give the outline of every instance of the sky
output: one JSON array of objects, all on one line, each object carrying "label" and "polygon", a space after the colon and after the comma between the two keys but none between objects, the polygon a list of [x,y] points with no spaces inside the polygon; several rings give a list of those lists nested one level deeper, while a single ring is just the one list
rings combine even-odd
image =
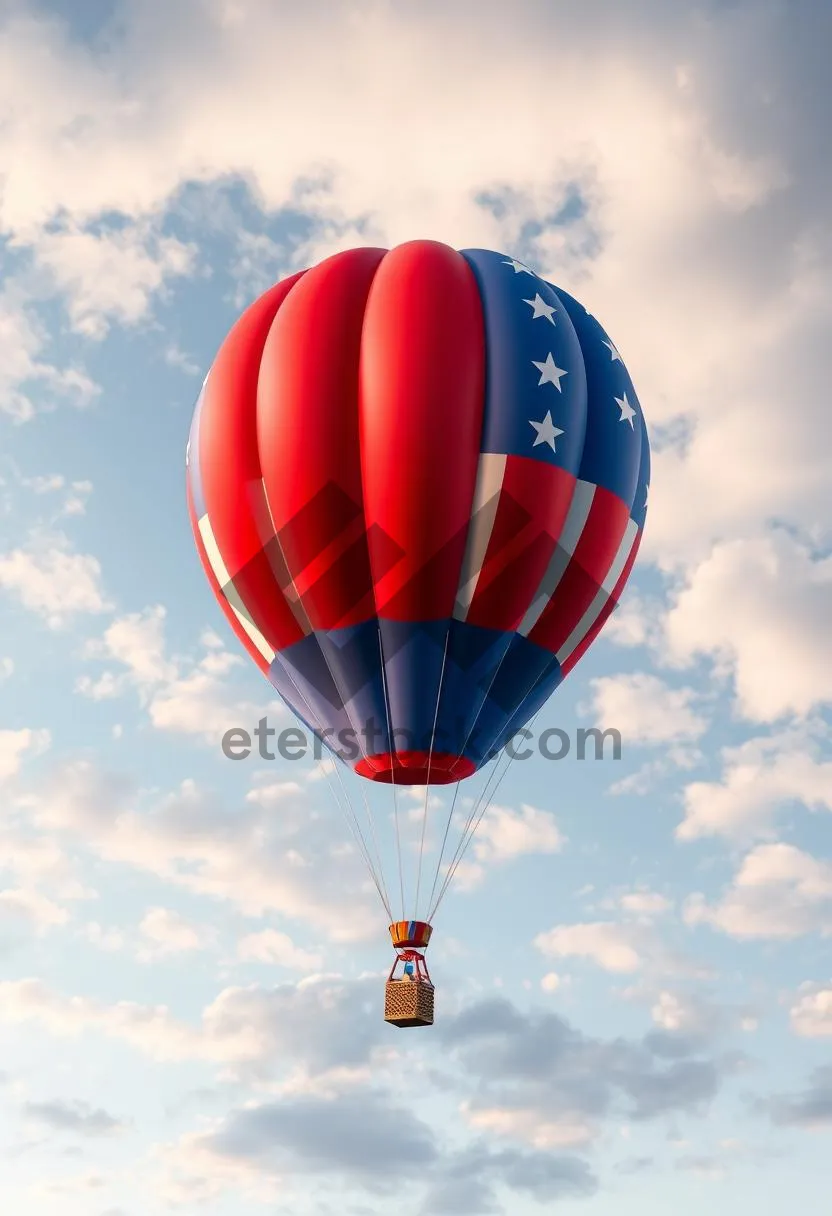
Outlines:
[{"label": "sky", "polygon": [[[832,11],[817,3],[728,0],[483,1],[289,0],[0,0],[0,1199],[28,1216],[154,1216],[165,1213],[400,1216],[576,1216],[820,1212],[832,1129],[832,753],[832,550],[828,384],[832,318],[828,60]],[[341,249],[419,238],[505,251],[581,300],[607,329],[635,382],[653,443],[650,508],[638,563],[617,613],[536,722],[536,730],[618,729],[622,754],[515,761],[483,820],[437,916],[429,956],[438,1009],[433,1029],[401,1031],[382,1021],[383,984],[392,961],[385,917],[321,767],[311,760],[228,760],[219,744],[226,729],[292,721],[227,627],[199,566],[185,506],[184,457],[193,404],[221,341],[241,310],[272,283]],[[426,810],[430,848],[450,802],[436,787]],[[371,790],[380,829],[389,828],[389,804]],[[415,834],[425,810],[414,796],[406,821]]]}]

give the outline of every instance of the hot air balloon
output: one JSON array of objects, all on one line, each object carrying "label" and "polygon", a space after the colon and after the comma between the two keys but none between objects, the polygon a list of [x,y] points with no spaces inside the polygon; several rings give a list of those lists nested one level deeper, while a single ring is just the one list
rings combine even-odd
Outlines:
[{"label": "hot air balloon", "polygon": [[[195,408],[187,451],[188,503],[197,549],[212,589],[242,645],[296,716],[335,758],[339,782],[344,765],[366,783],[390,785],[394,801],[405,787],[425,787],[425,818],[429,787],[454,784],[449,826],[460,785],[492,761],[502,762],[507,744],[536,714],[589,647],[616,605],[636,559],[645,519],[651,454],[639,400],[619,353],[595,318],[576,300],[509,255],[416,239],[396,247],[347,249],[277,283],[246,309],[218,350]],[[435,994],[425,960],[435,912],[487,805],[484,794],[466,821],[456,852],[446,858],[447,828],[425,913],[419,916],[422,852],[414,904],[406,909],[395,811],[402,909],[395,918],[386,882],[363,835],[359,844],[387,913],[395,959],[386,985],[385,1019],[397,1026],[432,1025]]]}]

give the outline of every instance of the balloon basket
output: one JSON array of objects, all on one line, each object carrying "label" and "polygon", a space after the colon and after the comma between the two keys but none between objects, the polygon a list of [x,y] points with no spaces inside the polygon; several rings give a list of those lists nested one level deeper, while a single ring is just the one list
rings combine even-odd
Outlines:
[{"label": "balloon basket", "polygon": [[386,984],[384,1020],[390,1024],[399,1027],[431,1026],[434,1020],[434,988],[432,984],[423,980],[405,978],[397,980],[388,980]]},{"label": "balloon basket", "polygon": [[432,929],[426,922],[402,921],[390,925],[390,934],[396,950],[396,956],[385,987],[385,1021],[398,1027],[431,1026],[434,1020],[434,990],[423,952],[431,937]]}]

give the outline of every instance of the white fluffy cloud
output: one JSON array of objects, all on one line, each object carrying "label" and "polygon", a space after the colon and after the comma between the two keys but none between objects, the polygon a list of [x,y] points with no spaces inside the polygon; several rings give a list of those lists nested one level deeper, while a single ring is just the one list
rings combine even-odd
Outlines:
[{"label": "white fluffy cloud", "polygon": [[15,889],[2,889],[0,893],[0,925],[10,922],[21,921],[42,932],[52,927],[65,924],[69,918],[68,912],[41,893],[33,890]]},{"label": "white fluffy cloud", "polygon": [[37,263],[49,271],[58,290],[69,298],[69,313],[74,329],[91,338],[103,338],[111,322],[134,323],[145,316],[152,296],[159,293],[168,279],[190,272],[195,250],[175,238],[159,236],[140,226],[99,234],[74,226],[40,234],[36,246]]},{"label": "white fluffy cloud", "polygon": [[791,940],[811,932],[832,933],[832,863],[818,859],[792,845],[777,843],[758,846],[745,857],[730,886],[719,901],[710,904],[700,893],[692,896],[687,903],[684,914],[686,922],[693,926],[706,924],[736,939]]},{"label": "white fluffy cloud", "polygon": [[523,804],[516,810],[502,806],[490,806],[477,830],[473,840],[472,851],[475,857],[484,864],[509,861],[525,854],[560,852],[565,841],[550,811]]},{"label": "white fluffy cloud", "polygon": [[323,960],[321,955],[298,947],[287,934],[274,929],[266,929],[261,931],[244,936],[238,943],[237,954],[242,961],[255,961],[284,967],[292,970],[309,972],[320,970]]},{"label": "white fluffy cloud", "polygon": [[620,906],[624,911],[649,919],[669,911],[672,906],[672,901],[665,896],[655,892],[639,890],[624,894],[620,900]]},{"label": "white fluffy cloud", "polygon": [[832,1037],[832,986],[824,986],[808,983],[801,986],[800,993],[790,1009],[790,1018],[792,1029],[797,1035],[807,1038],[821,1038]]},{"label": "white fluffy cloud", "polygon": [[670,1031],[688,1031],[698,1028],[698,1020],[695,1008],[678,994],[662,990],[658,995],[651,1011],[653,1022],[662,1029]]},{"label": "white fluffy cloud", "polygon": [[68,399],[76,405],[86,405],[99,393],[99,387],[78,367],[59,367],[49,361],[44,352],[48,344],[44,329],[30,308],[6,290],[0,293],[0,413],[5,413],[18,423],[30,420],[36,412],[35,396],[40,408],[56,400]]},{"label": "white fluffy cloud", "polygon": [[684,661],[703,654],[715,660],[719,668],[733,677],[739,710],[746,718],[758,722],[773,722],[789,713],[804,715],[832,701],[832,639],[828,625],[832,615],[832,558],[820,559],[783,531],[766,536],[728,541],[717,546],[691,573],[667,617],[666,630],[671,654]]},{"label": "white fluffy cloud", "polygon": [[[518,809],[494,805],[487,807],[461,860],[456,862],[452,881],[456,890],[469,891],[477,887],[485,878],[489,868],[531,854],[548,854],[560,852],[566,842],[550,812],[525,804]],[[452,842],[449,860],[453,858],[456,845]],[[464,819],[459,825],[460,838],[465,825]]]},{"label": "white fluffy cloud", "polygon": [[605,970],[615,973],[631,973],[640,969],[643,963],[643,937],[634,927],[610,922],[595,922],[559,926],[538,935],[534,940],[534,945],[547,957],[588,959]]},{"label": "white fluffy cloud", "polygon": [[[166,613],[162,606],[155,605],[140,613],[132,613],[114,620],[104,631],[101,638],[88,646],[87,653],[92,657],[118,660],[127,669],[125,676],[132,679],[141,688],[151,687],[157,683],[172,680],[176,674],[175,666],[165,655],[164,625]],[[82,690],[95,697],[96,693],[94,684],[87,682]],[[111,676],[111,680],[117,688],[115,677]]]},{"label": "white fluffy cloud", "polygon": [[815,723],[812,728],[802,728],[750,740],[722,752],[723,772],[719,782],[692,782],[684,790],[684,818],[676,831],[677,838],[687,841],[708,836],[722,836],[742,839],[771,834],[778,811],[790,802],[800,803],[813,810],[832,810],[832,763],[822,758],[830,733],[822,723]]},{"label": "white fluffy cloud", "polygon": [[271,988],[257,986],[224,988],[203,1010],[195,1024],[179,1020],[168,1008],[125,1001],[108,1003],[56,990],[36,978],[0,982],[0,1022],[8,1024],[35,1023],[58,1037],[73,1037],[92,1030],[128,1044],[157,1061],[202,1061],[216,1064],[260,1069],[263,1075],[293,1067],[307,1076],[322,1074],[335,1067],[364,1066],[375,1046],[381,1022],[364,1018],[358,1032],[343,1022],[342,1011],[347,1002],[364,1000],[377,989],[378,979],[347,982],[337,977],[318,976]]},{"label": "white fluffy cloud", "polygon": [[101,614],[111,607],[101,586],[101,565],[95,556],[75,552],[66,537],[57,536],[46,542],[33,542],[30,547],[13,549],[0,554],[0,587],[17,597],[25,608],[44,618],[51,628],[61,628],[79,614]]},{"label": "white fluffy cloud", "polygon": [[209,929],[192,924],[176,911],[162,907],[154,907],[147,910],[139,925],[139,932],[143,941],[138,954],[140,961],[151,962],[159,958],[205,949],[210,943],[215,935]]},{"label": "white fluffy cloud", "polygon": [[159,800],[149,813],[133,805],[136,797],[126,782],[104,774],[87,760],[61,767],[33,793],[20,796],[19,803],[38,830],[65,836],[75,849],[82,848],[112,864],[137,868],[200,895],[227,902],[253,918],[272,910],[311,926],[332,940],[346,942],[375,935],[379,922],[375,893],[355,851],[343,842],[348,831],[332,832],[332,821],[340,828],[337,809],[326,806],[323,812],[299,785],[289,782],[256,785],[236,810],[225,808],[191,781],[185,781],[177,792]]},{"label": "white fluffy cloud", "polygon": [[167,613],[162,605],[154,605],[141,612],[127,614],[114,620],[97,640],[87,646],[87,657],[104,662],[115,662],[121,670],[106,669],[96,677],[85,673],[76,683],[78,691],[94,700],[114,698],[132,689],[136,690],[153,726],[158,729],[202,738],[218,747],[225,732],[233,727],[242,727],[251,731],[264,715],[274,718],[288,716],[284,706],[272,699],[257,705],[244,698],[234,686],[233,676],[246,672],[246,663],[243,658],[224,649],[222,641],[211,631],[206,631],[201,640],[204,653],[196,659],[168,654],[164,630]]},{"label": "white fluffy cloud", "polygon": [[0,730],[0,782],[7,780],[18,772],[24,758],[41,754],[48,749],[51,739],[50,733],[45,730],[35,730],[27,728],[16,730]]},{"label": "white fluffy cloud", "polygon": [[598,721],[605,726],[618,729],[626,743],[658,745],[699,738],[707,728],[707,718],[695,708],[697,694],[690,687],[674,688],[658,677],[648,673],[633,673],[621,676],[596,678],[590,682],[594,696],[592,709]]},{"label": "white fluffy cloud", "polygon": [[684,976],[701,978],[706,973],[702,966],[687,957],[668,942],[667,929],[660,926],[660,919],[670,911],[672,904],[665,896],[645,890],[640,890],[609,897],[599,905],[606,910],[621,910],[619,919],[596,920],[556,925],[534,937],[533,946],[545,957],[553,959],[577,959],[586,961],[613,975],[631,975],[638,973],[649,978],[654,985],[669,976]]}]

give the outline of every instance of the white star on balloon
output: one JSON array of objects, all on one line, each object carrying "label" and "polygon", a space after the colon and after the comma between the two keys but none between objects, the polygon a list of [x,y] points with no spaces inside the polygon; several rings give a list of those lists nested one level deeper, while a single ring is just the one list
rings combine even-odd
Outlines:
[{"label": "white star on balloon", "polygon": [[636,415],[636,411],[628,401],[626,391],[622,399],[615,397],[616,404],[620,407],[621,413],[619,421],[628,421],[634,431],[634,426],[633,419]]},{"label": "white star on balloon", "polygon": [[555,311],[555,307],[546,303],[540,295],[536,293],[534,299],[524,299],[524,302],[528,304],[533,310],[532,319],[546,318],[554,327],[556,323],[552,315]]},{"label": "white star on balloon", "polygon": [[568,373],[565,369],[558,368],[554,361],[551,351],[544,362],[532,361],[534,366],[540,371],[541,375],[538,383],[538,387],[550,382],[561,392],[560,379]]},{"label": "white star on balloon", "polygon": [[522,263],[515,259],[502,260],[502,264],[511,266],[514,270],[515,274],[524,273],[531,275],[533,277],[537,277],[534,272],[527,267]]},{"label": "white star on balloon", "polygon": [[605,339],[602,343],[610,349],[611,357],[611,361],[622,361],[620,354],[612,343]]},{"label": "white star on balloon", "polygon": [[544,443],[550,446],[553,452],[556,452],[555,441],[556,437],[563,434],[563,430],[556,427],[552,421],[551,411],[548,411],[542,421],[538,422],[529,419],[529,423],[536,431],[536,437],[533,443],[533,447]]}]

